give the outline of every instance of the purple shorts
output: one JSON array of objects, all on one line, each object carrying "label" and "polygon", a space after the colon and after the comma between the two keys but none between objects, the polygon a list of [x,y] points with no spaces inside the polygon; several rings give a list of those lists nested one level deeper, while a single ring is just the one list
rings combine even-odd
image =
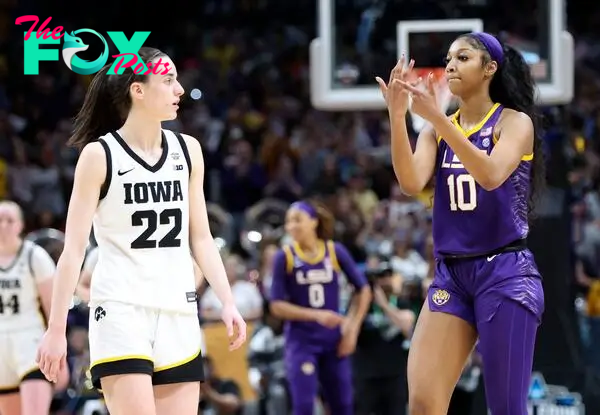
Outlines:
[{"label": "purple shorts", "polygon": [[512,300],[524,306],[540,320],[544,309],[544,298],[540,274],[537,269],[532,253],[528,250],[513,252],[507,252],[487,257],[452,259],[441,259],[437,261],[434,279],[428,291],[428,304],[431,311],[448,313],[456,316],[468,322],[476,327],[478,323],[490,321],[498,309],[503,300]]}]

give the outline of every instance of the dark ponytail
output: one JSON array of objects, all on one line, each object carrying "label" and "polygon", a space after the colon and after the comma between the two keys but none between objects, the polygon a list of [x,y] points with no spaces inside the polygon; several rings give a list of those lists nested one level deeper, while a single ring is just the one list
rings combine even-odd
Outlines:
[{"label": "dark ponytail", "polygon": [[[525,61],[521,53],[511,46],[504,44],[503,49],[504,59],[490,83],[489,92],[491,100],[513,110],[525,113],[531,118],[534,128],[534,144],[533,149],[534,155],[531,168],[531,186],[528,207],[531,216],[538,200],[545,188],[545,159],[543,149],[541,125],[541,116],[536,105],[536,85],[529,66]],[[491,60],[489,53],[481,41],[472,35],[463,35],[474,48],[485,51],[484,66]]]},{"label": "dark ponytail", "polygon": [[100,71],[96,73],[90,84],[85,96],[83,104],[74,121],[74,132],[67,144],[81,150],[84,146],[110,131],[120,128],[123,122],[114,104],[108,85],[110,78],[107,74],[112,64],[112,63],[103,67]]},{"label": "dark ponytail", "polygon": [[335,219],[333,215],[324,205],[317,201],[311,200],[310,203],[314,208],[317,215],[318,223],[316,231],[318,238],[324,240],[329,240],[333,239],[335,230]]},{"label": "dark ponytail", "polygon": [[[120,75],[116,74],[108,75],[109,70],[114,62],[111,62],[104,66],[100,71],[96,73],[86,93],[83,104],[74,121],[74,132],[67,144],[81,150],[86,145],[111,131],[116,130],[122,126],[128,116],[132,103],[129,91],[131,84],[135,82],[145,82],[148,75],[136,74],[131,69],[127,69]],[[158,49],[143,47],[137,52],[145,64],[166,55]]]}]

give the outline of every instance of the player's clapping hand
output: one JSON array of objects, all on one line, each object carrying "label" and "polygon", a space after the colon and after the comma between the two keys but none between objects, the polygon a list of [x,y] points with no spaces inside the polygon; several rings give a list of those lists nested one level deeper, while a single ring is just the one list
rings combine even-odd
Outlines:
[{"label": "player's clapping hand", "polygon": [[404,116],[409,106],[409,94],[396,82],[401,81],[407,81],[414,65],[414,60],[411,59],[407,67],[405,55],[402,56],[396,65],[392,70],[387,85],[381,77],[375,77],[390,112],[397,113]]},{"label": "player's clapping hand", "polygon": [[433,123],[440,115],[445,116],[441,111],[438,104],[435,88],[433,73],[430,73],[425,80],[420,78],[415,84],[412,84],[403,80],[397,82],[397,85],[403,90],[409,93],[412,101],[411,111],[425,119]]},{"label": "player's clapping hand", "polygon": [[229,350],[235,350],[242,346],[246,339],[247,331],[246,323],[234,304],[230,305],[224,305],[222,312],[222,320],[225,324],[230,341]]},{"label": "player's clapping hand", "polygon": [[67,343],[66,334],[48,329],[43,337],[37,353],[36,361],[38,364],[41,371],[50,382],[56,383],[59,377],[59,373],[66,368],[66,361]]},{"label": "player's clapping hand", "polygon": [[328,328],[334,328],[340,326],[344,320],[343,316],[335,312],[328,310],[319,310],[316,321],[321,325]]}]

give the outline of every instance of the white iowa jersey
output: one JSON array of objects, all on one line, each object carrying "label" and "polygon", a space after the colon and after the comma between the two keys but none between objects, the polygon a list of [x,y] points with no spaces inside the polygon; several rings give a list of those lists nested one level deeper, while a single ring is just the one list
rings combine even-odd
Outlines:
[{"label": "white iowa jersey", "polygon": [[98,260],[92,275],[90,298],[90,306],[95,306],[105,301],[115,301],[175,312],[196,313],[195,284],[189,241],[189,181],[191,165],[188,151],[182,136],[163,129],[163,154],[152,167],[133,152],[116,132],[105,135],[99,139],[107,154],[107,177],[94,220],[94,232],[98,245]]},{"label": "white iowa jersey", "polygon": [[24,241],[20,250],[11,264],[5,268],[0,268],[0,332],[12,331],[37,327],[45,327],[45,318],[41,309],[37,286],[41,282],[52,277],[55,271],[54,261],[44,249],[30,241]]}]

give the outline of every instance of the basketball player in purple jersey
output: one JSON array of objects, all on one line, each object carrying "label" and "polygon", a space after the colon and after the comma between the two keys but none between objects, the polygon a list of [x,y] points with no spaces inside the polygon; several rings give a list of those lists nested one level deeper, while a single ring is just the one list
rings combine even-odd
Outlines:
[{"label": "basketball player in purple jersey", "polygon": [[[331,414],[340,415],[353,415],[353,401],[351,363],[348,356],[354,352],[359,330],[371,300],[371,291],[363,274],[358,271],[354,262],[348,252],[342,245],[331,240],[333,232],[333,218],[324,208],[302,201],[292,204],[286,215],[286,230],[294,242],[279,251],[274,258],[271,300],[271,310],[274,315],[285,320],[285,359],[294,415],[313,415],[315,400],[320,389]],[[348,317],[340,316],[340,270],[344,273],[355,290]]]},{"label": "basketball player in purple jersey", "polygon": [[[478,349],[482,356],[488,406],[492,415],[527,415],[527,393],[531,375],[535,338],[544,305],[541,279],[531,252],[527,249],[528,215],[532,208],[532,201],[544,178],[541,140],[537,133],[534,100],[534,83],[528,66],[516,50],[501,43],[488,33],[470,33],[456,38],[447,55],[446,76],[450,90],[460,101],[459,111],[449,118],[437,107],[431,75],[422,85],[407,82],[406,76],[415,62],[406,66],[403,58],[392,71],[389,85],[377,78],[388,105],[392,129],[392,154],[395,173],[404,192],[413,195],[420,192],[435,172],[435,186],[433,216],[433,233],[436,262],[435,276],[412,339],[408,365],[410,415],[446,415],[450,398],[468,356],[479,338]],[[411,97],[412,111],[430,122],[420,134],[414,154],[409,144],[405,119]]]}]

